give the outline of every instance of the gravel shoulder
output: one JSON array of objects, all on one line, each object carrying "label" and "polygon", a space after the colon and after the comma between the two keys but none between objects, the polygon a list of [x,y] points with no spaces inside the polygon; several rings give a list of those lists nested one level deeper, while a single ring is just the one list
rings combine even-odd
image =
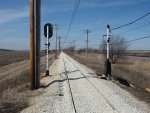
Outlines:
[{"label": "gravel shoulder", "polygon": [[72,103],[70,100],[71,100],[70,92],[68,84],[66,80],[65,71],[63,67],[63,62],[61,62],[62,59],[60,58],[56,60],[55,60],[53,64],[51,66],[49,70],[50,72],[50,76],[46,77],[42,79],[41,84],[42,84],[44,89],[44,93],[41,95],[37,97],[33,100],[32,99],[33,103],[29,108],[23,110],[21,113],[74,113],[74,111]]},{"label": "gravel shoulder", "polygon": [[[81,72],[81,73],[85,75],[88,80],[92,85],[92,86],[96,88],[100,95],[102,95],[104,99],[113,106],[117,111],[117,112],[124,113],[149,113],[150,111],[150,107],[145,102],[141,101],[140,101],[135,97],[131,94],[121,88],[117,85],[111,81],[108,81],[101,79],[98,78],[91,69],[89,69],[83,65],[80,64],[71,58],[72,57],[67,56],[76,66]],[[98,101],[98,97],[97,99],[96,103]],[[82,89],[84,89],[83,86]]]},{"label": "gravel shoulder", "polygon": [[121,88],[111,81],[102,80],[97,77],[94,71],[90,69],[85,66],[80,64],[76,61],[67,55],[63,53],[61,53],[58,59],[54,62],[50,68],[50,74],[51,76],[43,78],[42,81],[44,92],[41,96],[36,97],[33,101],[33,105],[32,105],[28,108],[22,111],[21,113],[149,113],[150,111],[150,107],[145,103],[138,100],[132,95],[126,91]]}]

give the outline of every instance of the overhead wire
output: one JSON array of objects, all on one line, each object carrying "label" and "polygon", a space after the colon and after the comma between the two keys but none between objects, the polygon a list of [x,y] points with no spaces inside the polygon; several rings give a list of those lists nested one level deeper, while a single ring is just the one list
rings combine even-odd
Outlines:
[{"label": "overhead wire", "polygon": [[119,35],[122,34],[126,33],[139,29],[147,26],[150,25],[150,23],[147,23],[143,25],[137,27],[124,32],[120,33],[119,34]]},{"label": "overhead wire", "polygon": [[65,39],[65,41],[68,37],[72,24],[76,15],[77,10],[79,6],[80,0],[76,0],[74,4],[74,7],[71,19],[68,30],[67,31]]},{"label": "overhead wire", "polygon": [[73,42],[73,41],[69,43],[71,44],[67,44],[69,45],[64,48],[63,49],[63,50],[69,47]]},{"label": "overhead wire", "polygon": [[[143,37],[130,40],[124,41],[125,42],[116,43],[112,43],[109,45],[115,45],[120,44],[133,42],[139,40],[147,39],[150,38],[150,35],[148,36]],[[96,46],[101,46],[99,45],[93,45]],[[103,44],[106,45],[108,44]]]},{"label": "overhead wire", "polygon": [[[76,15],[76,13],[80,3],[80,0],[75,0],[74,6],[71,18],[70,22],[69,27],[66,34],[65,41],[67,39],[72,25],[75,17]],[[67,47],[63,48],[64,49]]]},{"label": "overhead wire", "polygon": [[146,37],[137,38],[132,40],[126,41],[124,42],[127,43],[135,41],[144,39],[149,38],[150,38],[150,36],[144,36]]},{"label": "overhead wire", "polygon": [[147,13],[139,18],[129,23],[116,27],[111,29],[112,30],[116,30],[130,25],[135,23],[140,20],[144,18],[150,14],[150,12]]}]

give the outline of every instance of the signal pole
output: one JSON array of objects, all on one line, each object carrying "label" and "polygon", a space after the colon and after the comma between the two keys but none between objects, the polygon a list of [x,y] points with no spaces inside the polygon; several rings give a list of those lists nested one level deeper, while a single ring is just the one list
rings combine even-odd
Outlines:
[{"label": "signal pole", "polygon": [[88,30],[84,30],[87,35],[87,40],[86,41],[87,45],[86,50],[86,55],[88,58],[88,44],[89,42],[88,37],[89,33],[91,33],[91,31],[90,31],[87,29]]},{"label": "signal pole", "polygon": [[34,90],[35,88],[35,46],[34,41],[35,43],[34,33],[35,29],[34,28],[34,0],[30,0],[30,75],[31,89]]},{"label": "signal pole", "polygon": [[103,48],[102,46],[103,50],[104,59],[105,61],[105,42],[104,38],[108,36],[106,35],[102,35],[103,37],[103,46],[102,44]]},{"label": "signal pole", "polygon": [[48,38],[49,32],[49,26],[47,26],[47,36],[46,40],[47,38],[46,45],[47,49],[46,54],[46,74],[44,75],[48,76],[49,74],[49,64],[48,66],[49,62],[48,64],[49,58],[48,59],[49,49],[49,36]]},{"label": "signal pole", "polygon": [[108,76],[109,81],[111,78],[111,63],[109,59],[109,50],[110,40],[110,36],[111,30],[109,25],[107,25],[107,59],[105,64],[106,68],[105,66],[106,72],[105,73],[107,78]]},{"label": "signal pole", "polygon": [[49,49],[50,45],[49,38],[51,38],[53,34],[53,26],[49,23],[48,23],[44,25],[44,35],[46,38],[46,43],[45,44],[46,48],[45,46],[46,50],[46,71],[45,76],[48,76],[49,74]]}]

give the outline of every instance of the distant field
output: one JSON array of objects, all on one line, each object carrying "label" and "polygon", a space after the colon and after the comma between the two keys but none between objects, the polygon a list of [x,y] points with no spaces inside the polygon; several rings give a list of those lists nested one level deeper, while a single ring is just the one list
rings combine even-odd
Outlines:
[{"label": "distant field", "polygon": [[141,50],[134,51],[136,50],[133,51],[129,50],[131,51],[127,51],[127,55],[130,56],[135,56],[146,57],[150,57],[150,51],[146,50],[148,51],[144,50],[146,51],[139,51]]},{"label": "distant field", "polygon": [[[22,61],[30,58],[30,56],[29,52],[25,51],[0,51],[0,67],[3,66],[13,63]],[[45,53],[41,52],[41,56],[45,55],[43,54]]]},{"label": "distant field", "polygon": [[23,61],[21,60],[29,59],[29,52],[23,52],[17,51],[19,52],[15,51],[0,51],[0,67],[3,66],[16,62]]}]

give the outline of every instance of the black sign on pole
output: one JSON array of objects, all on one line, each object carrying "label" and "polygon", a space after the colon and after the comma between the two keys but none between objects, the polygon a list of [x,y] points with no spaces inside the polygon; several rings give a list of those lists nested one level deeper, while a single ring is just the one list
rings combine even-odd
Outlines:
[{"label": "black sign on pole", "polygon": [[48,38],[51,38],[53,34],[53,28],[52,24],[48,23],[47,22],[44,26],[44,36],[47,37],[47,25],[49,27],[49,31]]}]

